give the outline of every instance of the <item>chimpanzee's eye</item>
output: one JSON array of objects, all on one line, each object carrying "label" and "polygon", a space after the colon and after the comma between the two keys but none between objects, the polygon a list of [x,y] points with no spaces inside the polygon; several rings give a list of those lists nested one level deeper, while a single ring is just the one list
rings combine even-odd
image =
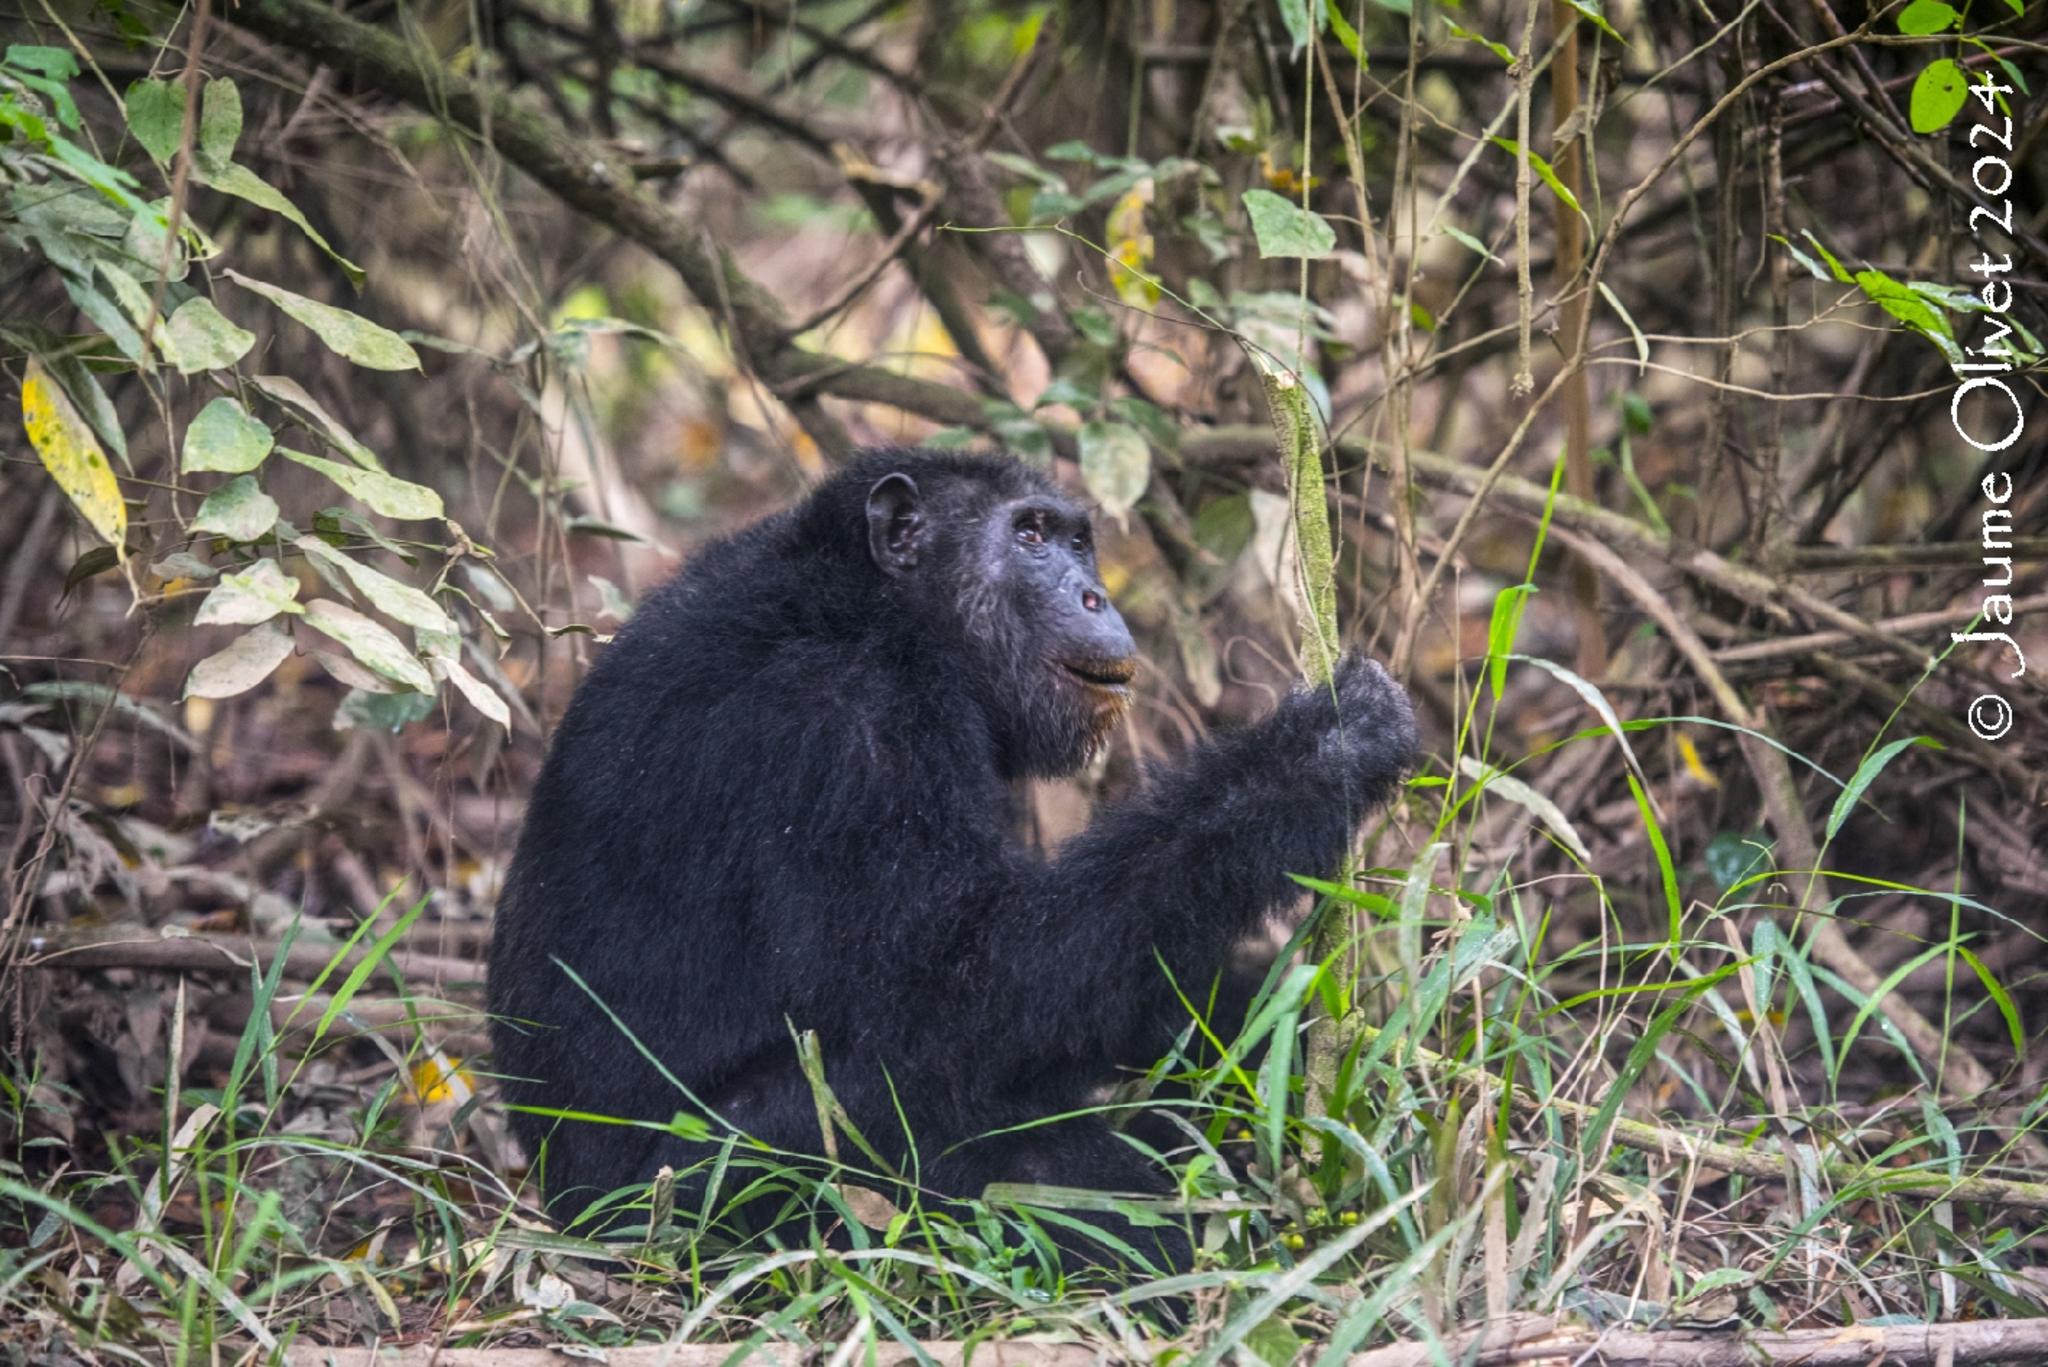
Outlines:
[{"label": "chimpanzee's eye", "polygon": [[1043,515],[1038,513],[1028,513],[1020,516],[1016,524],[1016,534],[1019,541],[1026,546],[1039,546],[1045,542]]}]

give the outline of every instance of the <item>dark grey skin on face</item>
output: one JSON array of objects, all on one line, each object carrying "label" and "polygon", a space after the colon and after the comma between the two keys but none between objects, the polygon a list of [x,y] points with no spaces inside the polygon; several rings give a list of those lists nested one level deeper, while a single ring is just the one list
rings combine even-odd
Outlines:
[{"label": "dark grey skin on face", "polygon": [[[1100,1085],[1164,1052],[1240,938],[1297,891],[1290,873],[1326,874],[1411,761],[1416,735],[1407,696],[1375,663],[1347,656],[1329,686],[1292,690],[1264,720],[1194,748],[1049,856],[1016,841],[1008,821],[1011,779],[1075,771],[1128,707],[1137,651],[1101,584],[1085,509],[1016,460],[892,448],[858,454],[800,504],[709,548],[643,604],[577,691],[536,785],[499,909],[490,973],[497,1072],[555,1216],[572,1221],[593,1198],[676,1168],[679,1210],[701,1198],[720,1146],[649,1128],[554,1120],[521,1106],[666,1122],[679,1111],[737,1129],[788,1157],[822,1153],[816,1101],[792,1048],[790,1027],[816,1032],[832,1092],[892,1171],[858,1178],[899,1198],[972,1198],[996,1180],[1161,1193],[1172,1178],[1096,1115],[1035,1126],[1043,1117],[1086,1110]],[[1192,1255],[1184,1233],[1115,1223],[1115,1232],[1159,1262],[1183,1266]],[[810,1202],[758,1198],[735,1218],[751,1231],[809,1217]],[[747,1186],[728,1171],[720,1201]],[[1076,1261],[1106,1253],[1069,1244]]]},{"label": "dark grey skin on face", "polygon": [[[1039,495],[995,503],[979,521],[981,541],[976,558],[1008,592],[1012,607],[1028,630],[1040,638],[1049,659],[1087,687],[1112,691],[1126,689],[1136,670],[1136,645],[1099,579],[1092,525],[1085,511],[1068,500]],[[870,551],[877,565],[891,575],[909,575],[918,569],[924,518],[915,480],[894,471],[875,483],[867,498]]]}]

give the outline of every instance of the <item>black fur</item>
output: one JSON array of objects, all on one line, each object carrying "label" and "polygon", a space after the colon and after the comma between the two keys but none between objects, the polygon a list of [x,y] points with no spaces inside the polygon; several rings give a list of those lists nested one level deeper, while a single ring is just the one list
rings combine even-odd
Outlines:
[{"label": "black fur", "polygon": [[[975,1138],[1084,1105],[1118,1065],[1153,1061],[1188,1020],[1159,961],[1198,998],[1238,938],[1297,889],[1286,875],[1332,871],[1359,821],[1389,794],[1415,747],[1409,701],[1375,663],[1347,657],[1332,688],[1298,688],[1263,722],[1198,749],[1046,859],[1014,843],[1006,826],[1006,781],[1020,773],[1072,770],[1101,727],[1049,674],[1044,647],[986,562],[989,510],[1014,498],[1042,498],[1084,516],[1047,481],[1010,459],[885,450],[860,455],[801,504],[711,547],[644,605],[577,691],[537,785],[499,911],[490,974],[497,1065],[508,1101],[656,1121],[696,1111],[554,961],[568,964],[709,1111],[779,1150],[820,1153],[818,1110],[795,1057],[789,1025],[818,1032],[830,1085],[867,1139],[933,1191],[972,1198],[991,1180],[1161,1191],[1165,1176],[1096,1118]],[[701,1159],[708,1150],[653,1130],[515,1116],[514,1128],[532,1151],[547,1141],[545,1180],[557,1214],[573,1214],[589,1197]],[[891,574],[871,545],[869,490],[893,471],[909,475],[923,496],[925,554],[912,570]]]}]

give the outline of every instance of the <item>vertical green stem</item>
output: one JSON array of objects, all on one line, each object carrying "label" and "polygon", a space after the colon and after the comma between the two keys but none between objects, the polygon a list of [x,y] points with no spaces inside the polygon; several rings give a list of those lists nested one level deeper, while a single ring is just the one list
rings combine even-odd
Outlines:
[{"label": "vertical green stem", "polygon": [[[1293,560],[1299,594],[1302,667],[1309,682],[1322,688],[1330,684],[1338,654],[1334,549],[1323,476],[1320,437],[1307,393],[1295,376],[1261,358],[1260,371],[1282,461],[1287,469],[1297,553]],[[1303,1058],[1308,1097],[1333,1092],[1343,1045],[1332,1019],[1321,1015],[1311,1025]],[[1310,940],[1313,959],[1320,964],[1340,954],[1351,939],[1350,917],[1333,907]]]},{"label": "vertical green stem", "polygon": [[1306,677],[1317,685],[1329,683],[1337,655],[1335,561],[1317,426],[1306,391],[1293,374],[1265,362],[1260,369],[1280,455],[1287,470],[1297,548],[1295,563],[1300,603],[1302,663]]}]

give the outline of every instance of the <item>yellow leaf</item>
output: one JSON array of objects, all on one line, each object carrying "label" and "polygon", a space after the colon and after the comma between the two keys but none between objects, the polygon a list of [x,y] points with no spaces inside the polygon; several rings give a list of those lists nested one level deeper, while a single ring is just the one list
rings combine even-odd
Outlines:
[{"label": "yellow leaf", "polygon": [[461,1060],[437,1053],[413,1065],[411,1072],[412,1091],[419,1105],[431,1105],[453,1098],[459,1089],[465,1098],[475,1091],[475,1080],[468,1070],[461,1068]]},{"label": "yellow leaf", "polygon": [[1718,789],[1721,785],[1719,778],[1705,767],[1695,745],[1690,736],[1680,731],[1675,738],[1684,769],[1709,789]]},{"label": "yellow leaf", "polygon": [[[1259,170],[1269,189],[1284,196],[1298,196],[1303,188],[1303,178],[1295,168],[1276,164],[1270,154],[1261,152],[1259,159]],[[1314,189],[1322,184],[1321,178],[1312,175],[1307,178],[1307,188]]]},{"label": "yellow leaf", "polygon": [[63,391],[36,360],[30,359],[22,387],[23,425],[45,468],[93,528],[125,559],[126,508],[101,444]]},{"label": "yellow leaf", "polygon": [[1109,272],[1113,287],[1126,303],[1138,308],[1149,308],[1158,302],[1160,291],[1158,284],[1146,275],[1154,254],[1154,238],[1146,229],[1146,214],[1154,196],[1154,182],[1148,177],[1140,180],[1116,201],[1107,219],[1110,259]]}]

